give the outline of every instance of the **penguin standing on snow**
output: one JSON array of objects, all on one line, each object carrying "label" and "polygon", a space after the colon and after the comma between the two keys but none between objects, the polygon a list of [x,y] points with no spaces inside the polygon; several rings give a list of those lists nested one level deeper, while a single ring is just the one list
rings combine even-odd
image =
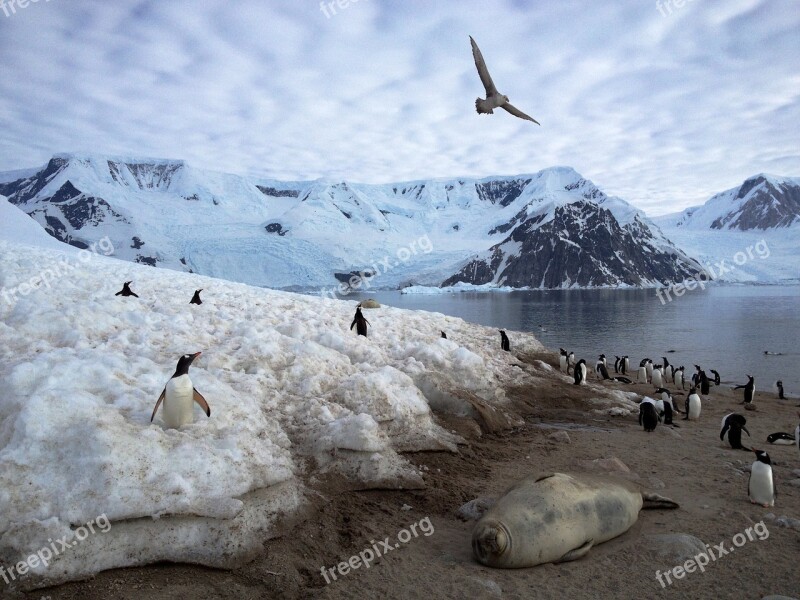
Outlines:
[{"label": "penguin standing on snow", "polygon": [[568,365],[568,355],[567,351],[560,347],[559,366],[561,371],[568,373],[569,368]]},{"label": "penguin standing on snow", "polygon": [[199,295],[202,290],[203,289],[197,289],[199,290],[195,290],[194,294],[191,300],[190,299],[190,304],[200,305],[202,304],[202,300],[200,299],[200,295]]},{"label": "penguin standing on snow", "polygon": [[501,337],[501,349],[505,351],[510,351],[510,343],[509,339],[504,330],[499,330]]},{"label": "penguin standing on snow", "polygon": [[695,387],[692,387],[685,402],[685,414],[684,420],[698,420],[701,412],[701,400]]},{"label": "penguin standing on snow", "polygon": [[723,417],[721,425],[720,440],[723,441],[726,433],[728,434],[728,441],[733,449],[747,450],[750,451],[751,449],[744,447],[741,442],[741,437],[742,431],[746,432],[749,437],[750,434],[746,427],[746,417],[740,414],[732,413]]},{"label": "penguin standing on snow", "polygon": [[359,304],[356,309],[355,315],[350,327],[350,330],[352,330],[354,326],[356,327],[357,335],[367,337],[367,326],[371,325],[368,321],[363,315],[361,309],[361,305]]},{"label": "penguin standing on snow", "polygon": [[642,425],[646,432],[650,432],[654,431],[660,419],[656,406],[655,401],[648,397],[644,397],[639,406],[639,424]]},{"label": "penguin standing on snow", "polygon": [[194,354],[184,354],[178,361],[176,370],[159,397],[151,415],[152,422],[160,405],[164,403],[162,417],[166,426],[170,428],[178,428],[193,421],[193,402],[197,402],[206,414],[210,418],[210,408],[204,397],[194,388],[188,373],[189,368],[192,363],[202,352],[198,352]]},{"label": "penguin standing on snow", "polygon": [[739,389],[744,388],[744,400],[742,404],[748,405],[752,403],[754,398],[754,393],[755,389],[754,382],[754,377],[750,375],[747,375],[748,379],[748,383],[743,385],[736,386],[734,389]]},{"label": "penguin standing on snow", "polygon": [[574,385],[581,385],[585,384],[586,380],[586,372],[587,372],[585,359],[581,359],[575,366],[573,370],[574,374]]},{"label": "penguin standing on snow", "polygon": [[132,296],[138,298],[139,296],[131,290],[129,286],[133,281],[124,282],[122,290],[116,293],[115,296],[121,296],[125,297]]},{"label": "penguin standing on snow", "polygon": [[764,451],[754,449],[756,456],[756,460],[752,465],[748,485],[748,493],[751,503],[760,505],[765,508],[774,506],[777,493],[773,472],[769,455]]}]

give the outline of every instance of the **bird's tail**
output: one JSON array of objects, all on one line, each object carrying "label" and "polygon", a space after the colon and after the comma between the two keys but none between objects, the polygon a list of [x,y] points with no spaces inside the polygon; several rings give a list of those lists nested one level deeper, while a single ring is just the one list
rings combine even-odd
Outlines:
[{"label": "bird's tail", "polygon": [[476,98],[475,105],[477,114],[493,114],[493,110],[487,110],[482,106],[483,100],[480,98]]}]

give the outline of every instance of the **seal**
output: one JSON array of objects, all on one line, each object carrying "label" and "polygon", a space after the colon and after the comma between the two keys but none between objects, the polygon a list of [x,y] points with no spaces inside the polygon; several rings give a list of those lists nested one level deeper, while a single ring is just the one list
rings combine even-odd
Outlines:
[{"label": "seal", "polygon": [[593,546],[623,534],[635,523],[642,508],[678,508],[678,504],[659,495],[643,493],[631,482],[610,477],[581,474],[552,473],[547,475],[528,477],[513,485],[476,524],[472,536],[473,553],[480,563],[493,568],[517,568],[532,567],[540,564],[566,562],[582,558]]}]

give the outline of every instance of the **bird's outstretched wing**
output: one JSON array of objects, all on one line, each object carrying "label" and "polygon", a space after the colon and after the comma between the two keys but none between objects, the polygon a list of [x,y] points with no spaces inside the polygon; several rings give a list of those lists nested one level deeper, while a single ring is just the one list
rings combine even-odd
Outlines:
[{"label": "bird's outstretched wing", "polygon": [[157,411],[160,405],[164,399],[165,398],[166,386],[158,398],[158,399],[151,416],[151,422],[152,422]]},{"label": "bird's outstretched wing", "polygon": [[471,43],[474,60],[481,80],[485,88],[487,97],[498,93],[489,73],[481,53],[474,39],[470,36]]},{"label": "bird's outstretched wing", "polygon": [[195,389],[193,389],[193,400],[201,407],[208,417],[210,417],[210,408],[207,402],[203,396]]},{"label": "bird's outstretched wing", "polygon": [[511,114],[517,117],[522,119],[531,121],[540,126],[540,123],[528,115],[524,113],[509,103],[507,102],[500,107],[502,108]]}]

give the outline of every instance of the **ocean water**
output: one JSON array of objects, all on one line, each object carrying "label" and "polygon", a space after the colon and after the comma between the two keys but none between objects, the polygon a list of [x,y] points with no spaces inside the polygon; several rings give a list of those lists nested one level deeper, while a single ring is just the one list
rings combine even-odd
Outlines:
[{"label": "ocean water", "polygon": [[[683,296],[662,302],[653,290],[561,290],[477,293],[473,292],[430,295],[404,295],[396,291],[375,291],[351,294],[345,298],[359,300],[371,297],[386,305],[407,309],[439,312],[488,326],[533,333],[545,346],[556,351],[561,347],[575,352],[577,359],[585,358],[591,368],[601,352],[606,354],[611,372],[615,355],[629,355],[632,368],[645,356],[660,364],[663,355],[675,366],[684,365],[688,374],[694,372],[694,364],[700,364],[711,377],[710,368],[719,371],[723,384],[745,384],[749,373],[755,377],[756,391],[772,391],[775,381],[782,379],[787,396],[800,396],[799,364],[800,358],[800,286],[746,286],[729,285],[687,291]],[[765,350],[779,355],[764,355]]]}]

